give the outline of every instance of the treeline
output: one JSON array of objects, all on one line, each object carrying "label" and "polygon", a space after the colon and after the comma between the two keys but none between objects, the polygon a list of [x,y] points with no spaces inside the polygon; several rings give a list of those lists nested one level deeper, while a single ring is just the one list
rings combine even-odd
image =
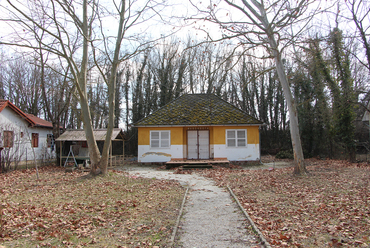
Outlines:
[{"label": "treeline", "polygon": [[[184,41],[179,39],[165,40],[156,46],[148,48],[134,59],[122,64],[117,74],[116,93],[115,127],[122,126],[127,132],[126,153],[135,155],[137,151],[137,136],[132,124],[183,94],[200,93],[216,94],[231,103],[265,123],[261,130],[261,145],[264,153],[276,154],[278,151],[291,149],[288,111],[272,59],[258,59],[262,52],[258,50],[246,52],[247,49],[236,48],[229,42],[196,44],[199,43],[191,38]],[[367,106],[369,73],[368,64],[356,56],[358,47],[352,40],[345,39],[340,29],[334,29],[326,36],[306,39],[285,55],[285,65],[298,110],[300,129],[305,157],[318,156],[324,157],[353,156],[358,142],[368,142],[368,130],[359,124],[365,110],[362,106]],[[10,100],[25,112],[34,114],[65,128],[82,128],[80,112],[75,90],[67,67],[57,66],[51,68],[39,63],[37,59],[27,61],[21,56],[11,58],[3,53],[0,71],[1,98]],[[90,66],[88,93],[90,106],[94,128],[106,128],[108,113],[107,85],[98,77],[93,65]]]}]

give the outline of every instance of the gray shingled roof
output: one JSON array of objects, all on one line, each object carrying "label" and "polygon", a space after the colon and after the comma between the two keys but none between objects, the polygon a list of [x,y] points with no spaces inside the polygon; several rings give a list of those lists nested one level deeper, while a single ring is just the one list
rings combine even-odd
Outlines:
[{"label": "gray shingled roof", "polygon": [[[60,136],[55,140],[57,141],[86,141],[86,137],[85,132],[82,128],[77,130],[67,130]],[[98,130],[94,130],[94,134],[96,141],[105,141],[105,139],[107,131],[106,129],[102,129]],[[121,129],[117,128],[116,127],[113,131],[111,140],[119,139],[123,139],[123,133]]]},{"label": "gray shingled roof", "polygon": [[136,127],[147,126],[188,125],[237,125],[246,124],[262,125],[263,123],[217,96],[212,94],[188,94],[180,97],[169,103],[148,116],[133,124]]}]

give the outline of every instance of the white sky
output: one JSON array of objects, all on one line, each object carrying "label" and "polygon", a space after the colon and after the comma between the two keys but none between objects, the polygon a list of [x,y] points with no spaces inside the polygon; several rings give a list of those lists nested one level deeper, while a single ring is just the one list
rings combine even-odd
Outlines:
[{"label": "white sky", "polygon": [[[215,38],[221,37],[220,29],[217,25],[213,25],[201,20],[196,21],[189,19],[185,21],[184,18],[195,17],[198,12],[188,0],[166,0],[168,6],[161,8],[160,13],[161,17],[157,16],[132,28],[127,32],[126,37],[135,36],[137,34],[153,38],[158,38],[174,33],[175,37],[185,42],[189,36],[194,37],[194,40],[201,41],[205,40],[205,34],[198,29],[205,29]],[[222,1],[192,0],[192,3],[206,11],[212,1],[212,8],[215,7],[219,16],[233,21],[245,19],[245,16],[235,9],[226,4]],[[335,25],[335,16],[337,9],[336,7],[332,9],[332,13],[325,13],[317,17],[316,28],[310,30],[311,33],[320,32],[325,37]],[[349,17],[348,9],[345,4],[349,1],[340,0],[343,4],[339,7],[341,13],[344,17],[339,17],[339,28],[343,30],[345,35],[347,33],[352,34],[356,31],[353,23],[345,18],[346,16]],[[108,36],[115,37],[117,33],[117,28],[118,22],[117,18],[109,16],[103,19],[104,31]],[[2,31],[0,35],[0,40],[6,39],[12,30],[5,23],[0,21],[0,27]],[[5,8],[0,8],[0,16],[5,17],[9,8],[6,0],[0,0],[0,6],[5,6]],[[117,0],[100,0],[106,7],[108,11],[114,11],[114,6],[111,1],[119,1]],[[316,1],[315,4],[320,3],[322,8],[337,2],[333,0],[324,0],[322,1]],[[132,44],[134,47],[136,43],[131,40],[126,40],[123,44],[122,48],[129,48]],[[137,0],[137,6],[141,7],[147,1],[143,0]],[[366,6],[361,11],[363,12],[369,10],[369,3],[365,0]],[[367,24],[370,23],[369,14],[365,18]],[[149,12],[143,17],[148,17],[154,13]],[[27,0],[17,0],[22,4]],[[77,11],[79,14],[82,10],[77,7]],[[132,7],[134,11],[138,7]],[[368,36],[370,30],[366,30]],[[4,50],[4,47],[0,46],[0,49]]]}]

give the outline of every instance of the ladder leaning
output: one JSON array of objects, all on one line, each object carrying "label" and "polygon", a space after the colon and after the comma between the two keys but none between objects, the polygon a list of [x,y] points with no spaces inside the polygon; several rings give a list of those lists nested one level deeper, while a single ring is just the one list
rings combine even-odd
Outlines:
[{"label": "ladder leaning", "polygon": [[[72,170],[78,166],[72,149],[72,146],[70,146],[70,150],[67,157],[66,162],[65,160],[64,166],[66,169],[67,172],[67,168],[72,168],[69,170],[74,171]],[[71,165],[72,161],[73,163],[71,167]]]}]

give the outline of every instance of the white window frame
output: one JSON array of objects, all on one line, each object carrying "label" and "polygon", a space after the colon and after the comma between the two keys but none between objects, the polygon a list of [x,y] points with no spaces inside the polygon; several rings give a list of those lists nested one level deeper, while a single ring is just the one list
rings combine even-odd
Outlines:
[{"label": "white window frame", "polygon": [[[150,148],[170,148],[171,146],[171,134],[170,130],[151,130],[150,133]],[[158,140],[157,138],[153,138],[153,133],[159,133]],[[164,133],[168,133],[168,139],[162,137]],[[158,141],[158,145],[159,146],[153,146],[153,143],[157,143],[152,141]],[[164,142],[167,140],[168,142],[168,146],[164,146]]]},{"label": "white window frame", "polygon": [[[226,143],[226,147],[231,148],[243,147],[247,147],[247,129],[226,129],[226,135],[225,133]],[[239,131],[244,131],[244,138],[242,137],[238,137],[238,132],[241,132]],[[234,132],[234,136],[233,138],[229,138],[228,136],[228,132]],[[235,146],[230,146],[229,143],[229,139],[231,141],[232,139],[235,143]],[[244,140],[244,145],[238,145],[238,141],[242,141],[240,140]]]}]

